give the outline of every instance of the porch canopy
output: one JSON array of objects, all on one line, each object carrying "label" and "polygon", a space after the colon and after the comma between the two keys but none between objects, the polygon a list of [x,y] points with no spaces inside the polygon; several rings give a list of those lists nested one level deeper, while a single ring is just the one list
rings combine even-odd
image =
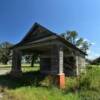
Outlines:
[{"label": "porch canopy", "polygon": [[[52,74],[50,75],[55,75],[59,76],[58,81],[59,85],[63,87],[64,81],[64,67],[63,69],[64,61],[63,62],[65,56],[66,57],[72,55],[76,57],[77,55],[81,56],[79,55],[85,56],[86,54],[82,51],[76,47],[72,44],[67,41],[62,37],[54,33],[40,25],[41,24],[35,23],[26,35],[19,43],[15,45],[11,48],[13,52],[12,63],[12,67],[11,74],[15,76],[16,75],[20,75],[22,71],[21,70],[21,56],[23,53],[27,53],[27,54],[36,52],[37,53],[39,54],[40,60],[40,69],[41,73]],[[79,65],[76,62],[77,66]]]}]

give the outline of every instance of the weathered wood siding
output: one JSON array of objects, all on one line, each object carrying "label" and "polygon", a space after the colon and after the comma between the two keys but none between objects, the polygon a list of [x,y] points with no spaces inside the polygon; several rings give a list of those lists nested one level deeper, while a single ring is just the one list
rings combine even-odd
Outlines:
[{"label": "weathered wood siding", "polygon": [[44,53],[40,55],[40,69],[41,73],[48,74],[50,73],[51,69],[51,58],[50,53]]}]

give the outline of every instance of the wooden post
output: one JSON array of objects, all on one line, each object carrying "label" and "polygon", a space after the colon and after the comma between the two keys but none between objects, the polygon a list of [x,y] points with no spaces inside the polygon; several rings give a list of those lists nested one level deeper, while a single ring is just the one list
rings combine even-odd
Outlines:
[{"label": "wooden post", "polygon": [[12,66],[11,73],[10,74],[15,77],[18,77],[22,75],[21,66],[21,51],[20,51],[16,49],[13,50],[12,62]]},{"label": "wooden post", "polygon": [[76,76],[79,76],[79,58],[80,57],[76,56]]},{"label": "wooden post", "polygon": [[63,58],[64,60],[63,53],[63,48],[59,46],[56,46],[52,49],[51,56],[52,54],[51,59],[51,71],[52,75],[56,75],[57,76],[55,80],[57,82],[55,82],[57,86],[61,89],[65,88],[65,74],[63,72]]},{"label": "wooden post", "polygon": [[63,54],[63,48],[59,47],[61,48],[58,48],[58,52],[59,62],[59,74],[62,74],[63,72],[63,57],[64,59]]},{"label": "wooden post", "polygon": [[63,49],[64,48],[60,47],[58,49],[58,56],[59,60],[58,58],[59,63],[58,67],[59,66],[58,80],[58,85],[60,89],[66,88],[65,87],[65,74],[63,72],[63,61],[64,63],[63,59],[64,59]]}]

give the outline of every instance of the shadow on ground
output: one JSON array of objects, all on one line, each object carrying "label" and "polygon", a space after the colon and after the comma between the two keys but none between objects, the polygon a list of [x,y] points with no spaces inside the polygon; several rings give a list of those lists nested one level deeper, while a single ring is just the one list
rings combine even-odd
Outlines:
[{"label": "shadow on ground", "polygon": [[27,72],[23,73],[22,77],[16,78],[12,77],[8,74],[4,75],[0,75],[0,85],[1,87],[5,87],[11,89],[20,88],[18,87],[22,87],[25,86],[23,87],[28,86],[34,86],[32,85],[36,86],[40,86],[41,85],[40,82],[45,79],[45,76],[47,76],[42,74],[38,71],[30,71],[32,72]]}]

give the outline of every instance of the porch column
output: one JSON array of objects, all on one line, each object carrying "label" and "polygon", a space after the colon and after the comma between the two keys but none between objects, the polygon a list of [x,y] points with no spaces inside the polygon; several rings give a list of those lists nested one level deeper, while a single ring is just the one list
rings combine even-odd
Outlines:
[{"label": "porch column", "polygon": [[76,76],[79,76],[80,72],[79,74],[79,58],[76,54]]},{"label": "porch column", "polygon": [[17,77],[22,75],[21,66],[21,51],[20,51],[16,49],[14,51],[13,49],[12,62],[12,66],[11,73],[9,73],[13,76]]},{"label": "porch column", "polygon": [[60,89],[65,88],[65,74],[63,72],[63,58],[64,60],[63,53],[63,48],[60,46],[55,46],[52,48],[52,52],[51,56],[52,54],[51,61],[51,71],[52,75],[56,75],[56,79],[54,80],[56,84]]},{"label": "porch column", "polygon": [[59,88],[62,88],[60,89],[65,88],[65,74],[63,72],[63,68],[64,64],[63,66],[64,62],[64,58],[63,49],[64,48],[60,47],[58,49],[58,62],[59,60],[58,64],[59,63],[58,67],[59,67],[58,80],[58,84]]}]

